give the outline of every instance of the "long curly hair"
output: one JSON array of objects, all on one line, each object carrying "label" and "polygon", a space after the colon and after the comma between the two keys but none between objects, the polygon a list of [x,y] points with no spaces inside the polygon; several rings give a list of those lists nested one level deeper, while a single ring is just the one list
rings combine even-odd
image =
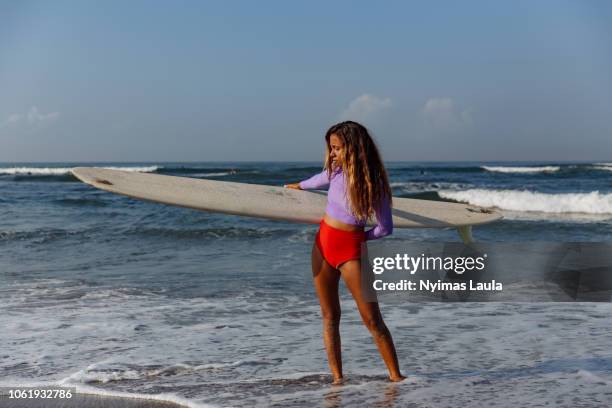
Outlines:
[{"label": "long curly hair", "polygon": [[375,216],[375,210],[386,196],[391,206],[392,200],[391,191],[387,174],[377,147],[367,129],[359,123],[351,121],[344,121],[330,127],[325,135],[326,147],[325,167],[330,175],[334,170],[330,156],[331,150],[330,141],[331,135],[336,135],[343,144],[342,170],[345,176],[346,186],[349,197],[350,206],[354,216],[358,219],[365,222]]}]

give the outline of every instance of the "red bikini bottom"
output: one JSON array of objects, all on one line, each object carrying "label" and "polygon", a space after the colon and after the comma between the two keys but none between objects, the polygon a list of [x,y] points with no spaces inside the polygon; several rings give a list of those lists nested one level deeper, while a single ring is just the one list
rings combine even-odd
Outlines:
[{"label": "red bikini bottom", "polygon": [[333,267],[337,269],[342,263],[355,259],[360,259],[361,253],[361,244],[365,239],[365,233],[363,230],[359,231],[345,231],[330,226],[322,219],[320,223],[320,228],[315,238],[315,242],[324,259]]}]

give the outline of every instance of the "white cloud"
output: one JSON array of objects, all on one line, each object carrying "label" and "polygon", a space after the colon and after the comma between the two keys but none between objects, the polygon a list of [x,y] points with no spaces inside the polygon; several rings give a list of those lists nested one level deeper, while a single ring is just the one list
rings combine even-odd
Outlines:
[{"label": "white cloud", "polygon": [[382,111],[392,106],[391,98],[381,98],[368,94],[363,94],[349,103],[349,106],[340,115],[340,120],[347,120],[364,121],[372,118]]},{"label": "white cloud", "polygon": [[472,124],[472,109],[459,110],[451,97],[431,97],[425,104],[421,110],[421,114],[426,123],[432,127],[439,130],[449,130],[461,128]]},{"label": "white cloud", "polygon": [[57,119],[59,116],[59,112],[53,112],[45,114],[40,113],[35,105],[29,111],[27,114],[27,119],[29,123],[31,123],[43,121],[51,121]]},{"label": "white cloud", "polygon": [[23,114],[21,113],[14,113],[9,115],[4,121],[0,123],[0,128],[7,125],[16,124],[22,122],[26,122],[30,124],[50,122],[56,120],[60,116],[60,112],[41,113],[36,106],[32,106],[29,111]]},{"label": "white cloud", "polygon": [[12,123],[17,122],[23,118],[23,115],[21,114],[12,114],[7,118],[6,123]]}]

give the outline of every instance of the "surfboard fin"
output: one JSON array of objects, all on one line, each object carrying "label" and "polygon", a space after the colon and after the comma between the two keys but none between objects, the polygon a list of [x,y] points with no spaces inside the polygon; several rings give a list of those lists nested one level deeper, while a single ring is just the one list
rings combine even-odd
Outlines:
[{"label": "surfboard fin", "polygon": [[465,245],[468,245],[474,242],[473,240],[472,231],[472,226],[470,225],[465,225],[467,226],[463,226],[457,227],[457,231],[461,239]]}]

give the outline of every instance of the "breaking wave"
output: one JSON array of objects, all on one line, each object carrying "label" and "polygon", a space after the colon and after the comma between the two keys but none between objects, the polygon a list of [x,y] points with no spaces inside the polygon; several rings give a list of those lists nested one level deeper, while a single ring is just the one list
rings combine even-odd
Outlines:
[{"label": "breaking wave", "polygon": [[559,193],[555,194],[536,192],[524,190],[502,190],[471,189],[463,191],[453,191],[443,190],[439,192],[440,197],[484,207],[494,207],[504,210],[529,212],[558,213],[607,214],[612,214],[612,193],[603,194],[598,191],[594,191],[587,193]]},{"label": "breaking wave", "polygon": [[514,167],[492,166],[482,166],[483,169],[490,172],[511,173],[545,173],[556,172],[560,170],[560,166],[549,166],[527,167]]},{"label": "breaking wave", "polygon": [[[52,167],[5,167],[0,169],[0,175],[38,176],[57,176],[70,175],[72,168],[66,167],[60,167],[56,168]],[[162,167],[156,166],[130,167],[105,167],[102,168],[117,170],[140,172],[155,172]]]}]

